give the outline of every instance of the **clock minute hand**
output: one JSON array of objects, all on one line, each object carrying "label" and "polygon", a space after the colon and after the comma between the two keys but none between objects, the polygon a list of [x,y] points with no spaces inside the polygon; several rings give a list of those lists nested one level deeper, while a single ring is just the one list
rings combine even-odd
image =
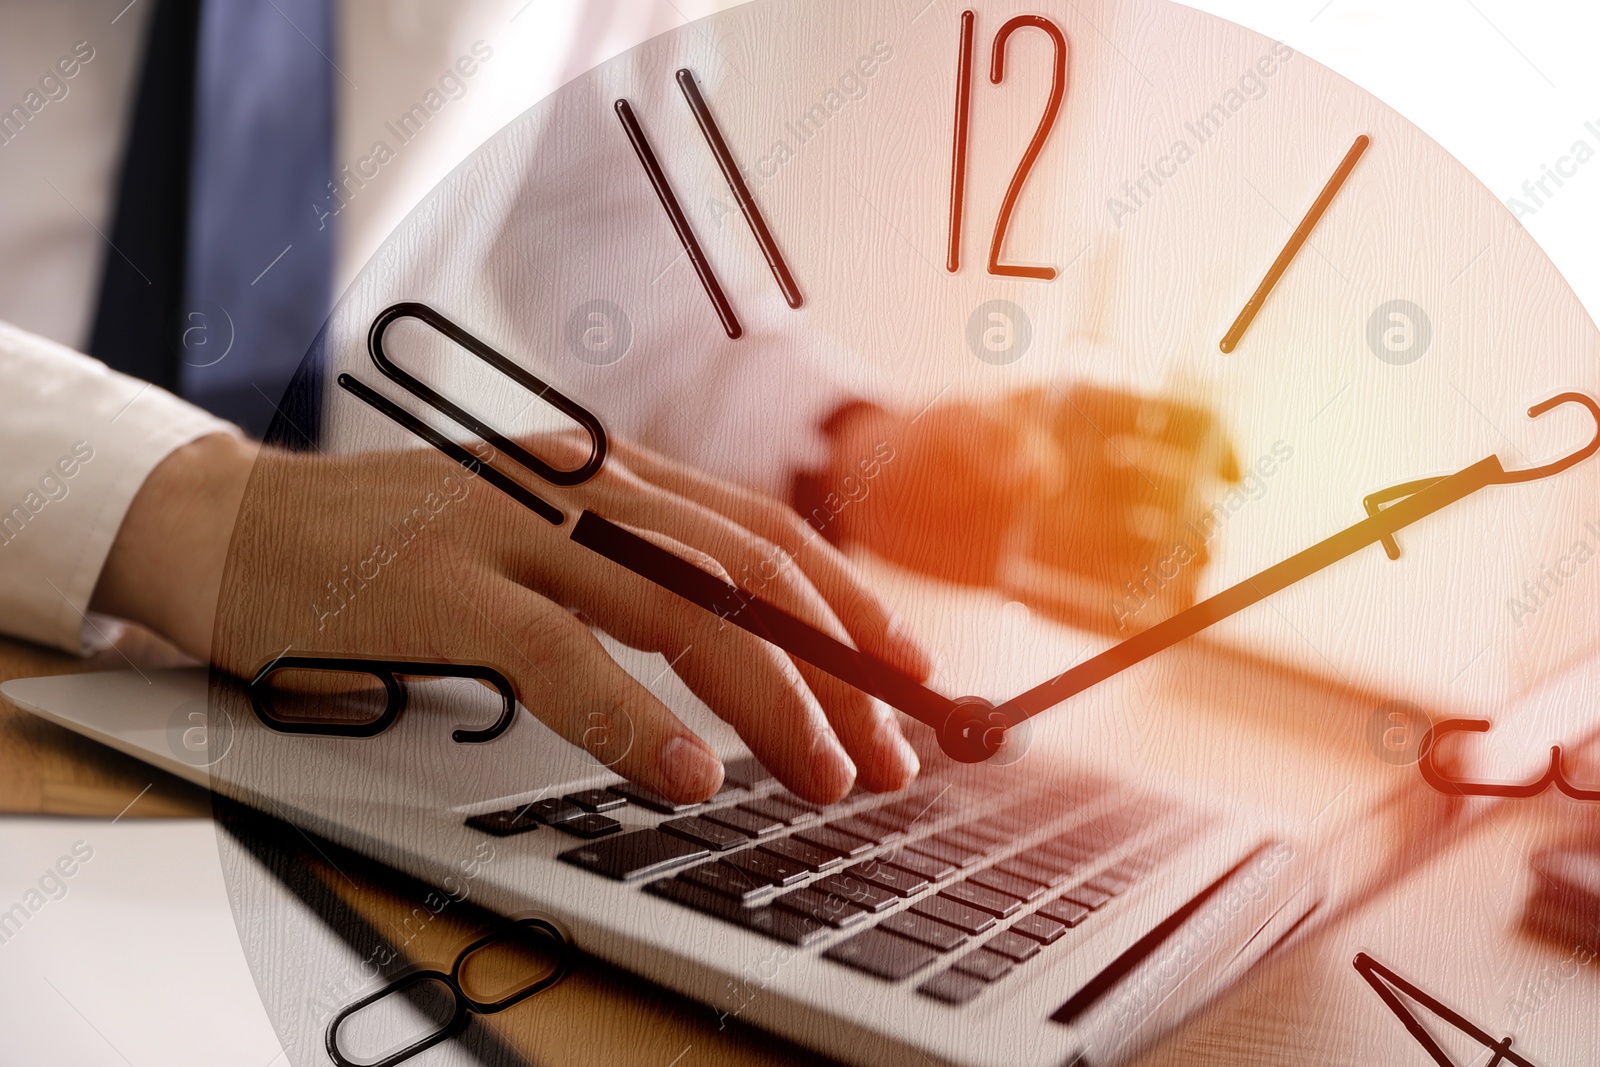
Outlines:
[{"label": "clock minute hand", "polygon": [[[585,510],[573,528],[572,539],[643,577],[935,728],[946,754],[964,762],[980,762],[1000,750],[1007,729],[1373,543],[1390,544],[1401,529],[1489,485],[1527,481],[1559,473],[1600,450],[1600,404],[1580,393],[1564,393],[1530,409],[1534,418],[1563,402],[1585,405],[1597,422],[1595,438],[1574,454],[1533,470],[1507,471],[1494,455],[1450,476],[1406,485],[1421,487],[1343,531],[1170,618],[997,707],[979,698],[951,699],[753,595],[739,589],[601,516]],[[1393,491],[1377,495],[1388,501],[1399,494]]]},{"label": "clock minute hand", "polygon": [[1560,473],[1600,450],[1600,405],[1583,393],[1562,393],[1528,409],[1534,418],[1565,402],[1583,405],[1597,422],[1594,438],[1578,451],[1538,468],[1508,471],[1494,455],[1451,475],[1428,482],[1407,483],[1423,487],[1350,527],[1189,608],[998,706],[988,719],[1011,727],[1134,665],[1373,543],[1393,544],[1395,532],[1487,486],[1528,481]]}]

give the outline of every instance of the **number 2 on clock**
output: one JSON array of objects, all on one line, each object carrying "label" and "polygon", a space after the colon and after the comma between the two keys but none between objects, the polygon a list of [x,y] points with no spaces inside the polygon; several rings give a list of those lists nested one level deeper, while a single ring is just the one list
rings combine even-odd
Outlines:
[{"label": "number 2 on clock", "polygon": [[[1005,22],[995,36],[992,49],[990,81],[998,86],[1004,79],[1006,47],[1012,34],[1020,29],[1033,28],[1044,32],[1052,41],[1054,59],[1051,90],[1041,120],[1013,176],[997,215],[988,261],[988,271],[991,275],[1052,280],[1058,274],[1055,268],[1000,263],[1001,250],[1020,194],[1054,125],[1067,88],[1068,41],[1059,27],[1045,16],[1018,15]],[[962,14],[953,141],[949,239],[946,269],[952,273],[959,271],[969,127],[975,14],[969,9]]]}]

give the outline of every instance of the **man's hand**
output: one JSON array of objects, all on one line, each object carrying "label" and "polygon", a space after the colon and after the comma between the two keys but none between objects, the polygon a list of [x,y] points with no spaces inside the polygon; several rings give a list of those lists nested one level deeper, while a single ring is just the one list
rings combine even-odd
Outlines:
[{"label": "man's hand", "polygon": [[[953,581],[979,585],[1007,583],[1007,567],[1019,559],[1067,574],[1100,591],[1092,597],[1100,625],[1119,622],[1106,607],[1130,583],[1138,587],[1147,569],[1166,565],[1159,598],[1164,608],[1190,604],[1207,554],[1205,541],[1189,528],[1202,508],[1201,495],[1208,485],[1239,479],[1238,462],[1212,415],[1201,409],[1083,384],[1067,389],[1039,388],[991,402],[942,404],[913,417],[863,405],[836,429],[830,479],[837,504],[822,509],[839,540],[856,540],[894,563]],[[859,460],[886,446],[893,457],[865,477]],[[1166,611],[1154,610],[1139,625],[1156,621]]]},{"label": "man's hand", "polygon": [[[491,664],[511,678],[528,709],[572,744],[584,745],[596,715],[630,724],[634,743],[612,769],[681,801],[702,800],[719,788],[722,771],[717,757],[670,710],[612,660],[590,630],[590,623],[633,647],[660,652],[695,693],[732,725],[777,777],[796,794],[821,803],[841,798],[857,778],[870,790],[898,790],[915,775],[918,763],[889,709],[568,540],[571,520],[586,507],[921,679],[929,665],[843,558],[783,505],[712,480],[624,442],[616,442],[600,475],[574,489],[533,488],[569,515],[566,527],[554,527],[432,450],[327,457],[260,450],[219,436],[179,449],[152,474],[127,515],[97,590],[94,607],[148,624],[192,652],[243,678],[286,649],[383,658],[427,658]],[[553,437],[527,442],[534,453],[565,467],[574,441]]]}]

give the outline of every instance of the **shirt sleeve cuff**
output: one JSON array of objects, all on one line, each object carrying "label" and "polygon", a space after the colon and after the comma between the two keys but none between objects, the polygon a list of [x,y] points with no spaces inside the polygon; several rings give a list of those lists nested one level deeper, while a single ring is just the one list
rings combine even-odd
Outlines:
[{"label": "shirt sleeve cuff", "polygon": [[6,385],[0,408],[0,453],[8,457],[0,476],[0,632],[83,655],[114,638],[103,617],[91,616],[87,608],[122,520],[149,473],[176,448],[213,433],[241,434],[240,430],[160,388],[113,371],[101,363],[61,345],[0,322],[0,380]]}]

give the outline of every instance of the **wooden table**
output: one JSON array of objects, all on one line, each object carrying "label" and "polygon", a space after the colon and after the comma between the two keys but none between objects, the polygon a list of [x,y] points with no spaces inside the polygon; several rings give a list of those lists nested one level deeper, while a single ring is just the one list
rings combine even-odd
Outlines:
[{"label": "wooden table", "polygon": [[[0,812],[115,817],[126,808],[126,817],[209,816],[212,804],[206,791],[18,709],[0,697]],[[133,661],[147,667],[176,666],[186,661],[182,655],[145,631],[130,627],[118,646],[86,659],[0,637],[0,681],[16,678],[128,668]]]}]

